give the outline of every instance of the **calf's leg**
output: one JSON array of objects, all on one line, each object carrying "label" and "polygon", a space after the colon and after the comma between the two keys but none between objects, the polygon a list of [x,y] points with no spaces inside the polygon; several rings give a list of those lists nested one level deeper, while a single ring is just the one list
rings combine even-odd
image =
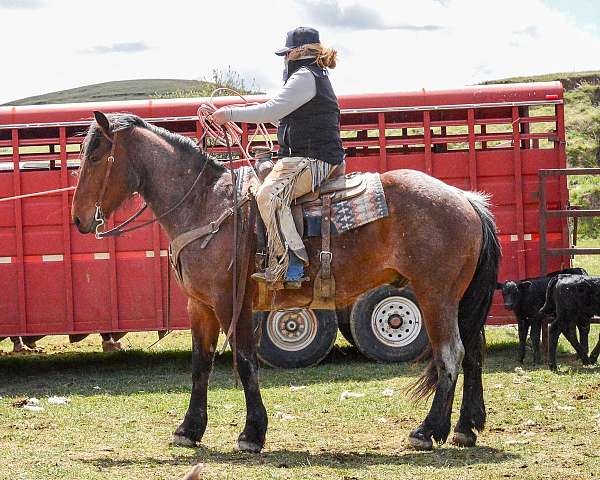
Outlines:
[{"label": "calf's leg", "polygon": [[526,317],[522,317],[518,319],[518,325],[519,347],[519,355],[518,359],[519,363],[523,363],[525,355],[526,347],[526,342],[529,326],[529,321]]},{"label": "calf's leg", "polygon": [[531,323],[531,337],[533,352],[533,363],[537,364],[541,363],[540,340],[541,336],[542,318],[538,317],[533,319]]},{"label": "calf's leg", "polygon": [[580,323],[576,326],[579,333],[579,342],[581,346],[582,351],[587,355],[589,351],[589,339],[590,325],[589,321],[584,323]]},{"label": "calf's leg", "polygon": [[590,363],[594,364],[595,363],[596,363],[600,354],[600,334],[598,340],[598,341],[590,356]]},{"label": "calf's leg", "polygon": [[571,344],[575,350],[578,356],[584,365],[589,364],[589,358],[586,351],[584,351],[582,347],[577,338],[576,332],[576,328],[575,323],[570,323],[568,327],[564,331],[565,336]]},{"label": "calf's leg", "polygon": [[557,316],[553,322],[549,326],[549,344],[548,361],[550,370],[557,370],[556,357],[556,353],[558,341],[561,332],[560,329],[560,317],[557,313]]}]

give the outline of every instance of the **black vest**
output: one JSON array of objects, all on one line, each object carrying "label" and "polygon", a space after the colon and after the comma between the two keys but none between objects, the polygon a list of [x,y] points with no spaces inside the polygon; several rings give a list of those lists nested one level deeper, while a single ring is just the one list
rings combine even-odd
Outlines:
[{"label": "black vest", "polygon": [[339,123],[340,112],[336,96],[334,92],[326,71],[315,64],[302,65],[313,74],[316,84],[316,95],[309,101],[285,117],[280,120],[277,133],[279,146],[278,157],[307,157],[320,160],[335,165],[340,164],[344,158],[343,146],[340,138]]}]

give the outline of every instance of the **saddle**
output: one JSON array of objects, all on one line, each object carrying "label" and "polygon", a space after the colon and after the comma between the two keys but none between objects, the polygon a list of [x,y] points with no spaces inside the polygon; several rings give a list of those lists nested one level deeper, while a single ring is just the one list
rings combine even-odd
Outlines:
[{"label": "saddle", "polygon": [[[331,250],[332,204],[351,199],[360,195],[366,191],[367,183],[365,176],[358,173],[345,174],[345,164],[343,163],[333,170],[330,177],[316,190],[297,198],[291,205],[293,218],[297,229],[301,237],[304,237],[304,209],[317,209],[321,212],[320,221],[321,250],[319,255],[320,267],[313,285],[313,300],[309,307],[313,309],[335,309],[335,282],[331,267],[332,257]],[[260,283],[259,288],[258,302],[254,306],[255,310],[270,310],[269,290],[284,288],[284,284],[267,286]],[[267,244],[263,228],[258,217],[259,223],[257,227],[258,239],[257,260],[256,258],[257,269],[263,269],[266,257],[260,246]]]},{"label": "saddle", "polygon": [[346,174],[344,166],[340,169],[336,168],[332,173],[332,177],[328,178],[315,192],[311,192],[296,199],[294,202],[295,206],[301,205],[312,206],[321,205],[321,196],[329,194],[333,203],[356,197],[365,191],[366,187],[365,179],[361,174],[357,172]]},{"label": "saddle", "polygon": [[345,162],[334,169],[330,177],[316,190],[295,199],[291,206],[293,217],[298,231],[301,237],[304,237],[304,209],[314,209],[323,206],[323,197],[328,196],[332,204],[351,199],[360,195],[366,191],[367,185],[366,177],[358,172],[345,174]]}]

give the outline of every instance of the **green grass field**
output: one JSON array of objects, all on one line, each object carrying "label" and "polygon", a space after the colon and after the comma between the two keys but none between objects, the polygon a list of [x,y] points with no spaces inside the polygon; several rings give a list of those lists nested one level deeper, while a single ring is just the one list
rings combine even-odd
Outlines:
[{"label": "green grass field", "polygon": [[[258,456],[232,451],[235,440],[243,425],[245,412],[242,389],[235,384],[229,352],[217,359],[209,393],[209,426],[201,447],[193,450],[169,446],[170,436],[185,414],[190,388],[190,333],[176,331],[151,349],[146,348],[155,341],[155,334],[139,333],[125,336],[127,351],[103,355],[98,334],[69,346],[66,337],[52,337],[39,342],[46,353],[27,356],[0,355],[0,480],[51,479],[178,479],[195,463],[203,463],[202,479],[312,479],[367,480],[418,479],[600,479],[600,365],[582,367],[565,341],[561,338],[558,374],[532,365],[530,351],[523,366],[516,363],[517,335],[514,326],[487,330],[488,349],[484,378],[488,422],[476,448],[464,449],[444,445],[431,452],[415,452],[405,445],[406,435],[424,418],[429,403],[412,404],[405,393],[423,369],[423,364],[381,365],[367,361],[342,339],[321,366],[296,370],[261,369],[261,385],[270,423],[265,451]],[[571,86],[565,98],[569,162],[574,166],[594,165],[600,121],[598,72],[558,75]],[[103,85],[93,91],[66,91],[45,98],[27,99],[27,103],[86,100],[145,98],[152,96],[180,96],[206,85],[142,84],[124,84],[115,98],[115,85]],[[571,185],[572,201],[596,208],[597,181],[585,178]],[[600,256],[576,257],[575,264],[600,275]],[[44,410],[34,412],[15,406],[20,400],[36,396]],[[47,398],[54,395],[69,397],[68,405],[50,405]],[[340,394],[347,390],[365,395],[340,401]],[[598,246],[599,240],[583,238],[578,246]],[[456,421],[461,395],[461,377],[453,414]],[[592,347],[598,339],[600,328],[595,326],[589,339]],[[599,230],[592,225],[581,229],[585,235]],[[0,350],[10,351],[10,341],[0,342]],[[383,396],[384,389],[393,389],[393,396]],[[554,80],[554,75],[533,80]]]},{"label": "green grass field", "polygon": [[[488,328],[488,350],[484,379],[489,421],[476,448],[466,449],[445,445],[430,452],[415,452],[405,445],[406,434],[422,419],[429,404],[412,405],[405,393],[424,365],[382,365],[369,362],[340,339],[332,355],[319,367],[294,370],[261,369],[262,391],[270,422],[266,448],[260,456],[233,452],[233,443],[244,423],[243,391],[233,383],[230,352],[217,359],[209,396],[209,426],[200,449],[188,449],[169,446],[170,435],[185,413],[190,387],[189,332],[174,332],[151,350],[144,349],[156,339],[152,334],[130,334],[124,339],[129,351],[102,355],[98,335],[70,347],[63,336],[42,340],[46,355],[0,357],[0,479],[178,479],[195,463],[202,462],[204,479],[504,479],[591,479],[600,477],[600,366],[582,367],[562,342],[558,375],[530,364],[530,352],[521,371],[514,359],[517,339],[514,327]],[[14,406],[16,400],[36,396],[45,411],[32,412]],[[53,394],[70,398],[69,405],[50,405],[46,399]],[[365,394],[361,398],[338,400],[344,390]],[[460,379],[454,411],[456,420],[460,396]],[[595,328],[590,341],[595,344],[600,329]],[[382,395],[383,389],[394,389],[392,397]],[[6,340],[0,346],[8,351],[10,344]],[[293,392],[289,386],[307,387]]]}]

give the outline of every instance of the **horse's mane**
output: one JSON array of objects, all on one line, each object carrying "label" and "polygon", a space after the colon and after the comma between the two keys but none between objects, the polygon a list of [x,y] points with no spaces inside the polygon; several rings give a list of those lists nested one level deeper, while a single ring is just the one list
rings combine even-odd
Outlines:
[{"label": "horse's mane", "polygon": [[[133,114],[123,113],[115,113],[107,115],[111,125],[111,131],[116,132],[128,129],[134,127],[144,128],[151,131],[159,136],[176,149],[188,155],[195,157],[201,162],[208,162],[208,166],[217,172],[221,172],[225,170],[222,164],[216,159],[201,150],[195,142],[189,138],[179,134],[171,132],[167,129],[150,124],[143,119]],[[102,134],[97,126],[93,123],[85,142],[85,148],[95,148]]]}]

